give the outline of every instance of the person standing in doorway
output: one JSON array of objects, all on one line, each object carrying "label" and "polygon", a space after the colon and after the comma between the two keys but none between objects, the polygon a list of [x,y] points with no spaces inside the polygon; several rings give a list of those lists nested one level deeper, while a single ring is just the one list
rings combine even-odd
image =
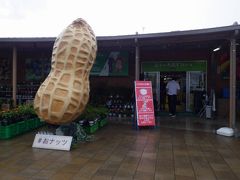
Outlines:
[{"label": "person standing in doorway", "polygon": [[168,98],[169,115],[172,117],[176,117],[176,110],[177,98],[177,94],[180,89],[180,85],[179,84],[176,80],[174,76],[167,84],[166,87]]}]

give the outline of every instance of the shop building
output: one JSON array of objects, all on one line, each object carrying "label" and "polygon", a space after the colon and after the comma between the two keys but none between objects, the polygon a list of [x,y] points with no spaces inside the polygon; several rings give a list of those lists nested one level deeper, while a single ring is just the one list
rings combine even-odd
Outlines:
[{"label": "shop building", "polygon": [[[202,99],[203,95],[207,94],[216,110],[216,114],[220,116],[229,117],[230,125],[233,125],[236,119],[238,103],[238,98],[240,98],[240,55],[239,51],[240,35],[240,25],[233,25],[223,27],[185,31],[176,31],[164,33],[142,34],[137,33],[133,35],[97,37],[98,45],[98,52],[96,61],[90,75],[91,96],[95,101],[104,102],[107,96],[111,94],[121,93],[129,99],[133,94],[134,80],[151,80],[153,87],[153,93],[155,100],[158,105],[162,102],[161,90],[167,80],[171,77],[176,77],[181,85],[181,91],[178,97],[178,104],[179,112],[187,112],[198,113],[202,107],[205,100]],[[0,38],[0,98],[5,101],[7,99],[12,99],[15,105],[34,98],[35,93],[42,81],[46,78],[51,66],[51,57],[52,49],[55,37],[50,38]]]}]

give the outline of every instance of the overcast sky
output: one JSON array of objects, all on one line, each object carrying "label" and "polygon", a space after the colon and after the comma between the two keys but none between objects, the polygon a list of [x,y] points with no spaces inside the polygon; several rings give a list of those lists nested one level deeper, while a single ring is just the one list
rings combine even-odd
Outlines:
[{"label": "overcast sky", "polygon": [[236,21],[240,24],[240,0],[0,0],[0,37],[56,37],[69,24],[74,20],[80,17],[86,20],[93,29],[97,36],[125,35],[139,33],[154,33],[208,28],[232,25]]}]

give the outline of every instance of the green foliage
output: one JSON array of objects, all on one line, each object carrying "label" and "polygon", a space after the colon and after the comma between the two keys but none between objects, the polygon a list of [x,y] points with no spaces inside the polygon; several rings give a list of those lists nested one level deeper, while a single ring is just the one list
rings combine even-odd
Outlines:
[{"label": "green foliage", "polygon": [[2,118],[8,120],[10,120],[16,118],[18,114],[16,111],[7,111],[3,113],[2,114]]},{"label": "green foliage", "polygon": [[36,117],[36,114],[32,105],[21,105],[17,107],[19,108],[9,110],[7,111],[2,111],[0,114],[0,121],[4,121],[4,124],[10,124],[21,121],[27,119],[31,118]]},{"label": "green foliage", "polygon": [[94,140],[94,136],[92,135],[88,135],[80,124],[75,122],[72,122],[72,123],[64,125],[62,125],[60,126],[61,130],[65,136],[71,136],[73,137],[73,141],[72,142],[74,145],[78,143],[79,142],[83,142],[92,141]]},{"label": "green foliage", "polygon": [[108,108],[101,106],[97,107],[96,106],[96,111],[98,115],[102,118],[103,118],[107,116],[109,110],[108,109]]},{"label": "green foliage", "polygon": [[35,109],[34,111],[33,105],[27,104],[26,105],[22,105],[18,106],[17,111],[19,114],[19,115],[27,118],[34,117],[36,116]]},{"label": "green foliage", "polygon": [[90,104],[89,103],[82,114],[81,114],[77,120],[81,120],[82,119],[90,121],[90,120],[94,120],[101,117],[102,119],[102,117],[106,117],[107,113],[108,113],[108,109],[102,106],[94,106]]},{"label": "green foliage", "polygon": [[97,112],[94,106],[93,106],[89,104],[88,106],[87,104],[87,106],[84,113],[85,113],[85,119],[88,120],[94,120],[98,117]]},{"label": "green foliage", "polygon": [[92,141],[94,140],[94,136],[92,135],[90,135],[86,134],[86,133],[83,128],[79,123],[74,123],[75,127],[76,125],[76,130],[74,135],[73,138],[75,143],[80,142]]},{"label": "green foliage", "polygon": [[0,118],[0,125],[7,126],[5,125],[9,125],[13,123],[18,122],[18,115],[16,111],[5,111],[1,113]]}]

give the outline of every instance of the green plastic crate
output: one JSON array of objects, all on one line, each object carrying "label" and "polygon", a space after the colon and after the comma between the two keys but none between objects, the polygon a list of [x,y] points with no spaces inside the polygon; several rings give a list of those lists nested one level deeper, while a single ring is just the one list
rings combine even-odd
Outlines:
[{"label": "green plastic crate", "polygon": [[40,124],[40,126],[42,126],[46,124],[47,123],[43,120],[40,120],[39,118]]},{"label": "green plastic crate", "polygon": [[45,124],[45,122],[40,120],[39,118],[32,118],[34,119],[29,119],[16,123],[6,126],[0,126],[0,139],[8,139],[14,137],[14,136],[22,134],[28,131],[32,130]]},{"label": "green plastic crate", "polygon": [[33,129],[43,126],[45,123],[45,121],[42,121],[38,118],[34,118],[32,119],[28,119],[32,121],[28,123],[30,124],[29,125],[31,129]]},{"label": "green plastic crate", "polygon": [[28,127],[26,121],[23,121],[16,123],[18,126],[18,132],[19,130],[18,134],[21,134],[26,132],[27,130],[28,132]]},{"label": "green plastic crate", "polygon": [[106,118],[102,119],[99,121],[99,127],[104,127],[108,122]]},{"label": "green plastic crate", "polygon": [[98,129],[98,123],[96,123],[91,126],[84,127],[84,130],[87,132],[85,133],[91,134],[95,133]]},{"label": "green plastic crate", "polygon": [[29,120],[25,120],[26,124],[28,130],[31,130],[35,128],[36,127],[35,123],[36,125],[35,119],[27,119]]},{"label": "green plastic crate", "polygon": [[17,123],[14,124],[13,124],[6,126],[0,126],[0,139],[8,139],[13,137],[19,134],[19,127]]},{"label": "green plastic crate", "polygon": [[34,118],[34,127],[37,128],[40,126],[40,122],[39,118]]}]

